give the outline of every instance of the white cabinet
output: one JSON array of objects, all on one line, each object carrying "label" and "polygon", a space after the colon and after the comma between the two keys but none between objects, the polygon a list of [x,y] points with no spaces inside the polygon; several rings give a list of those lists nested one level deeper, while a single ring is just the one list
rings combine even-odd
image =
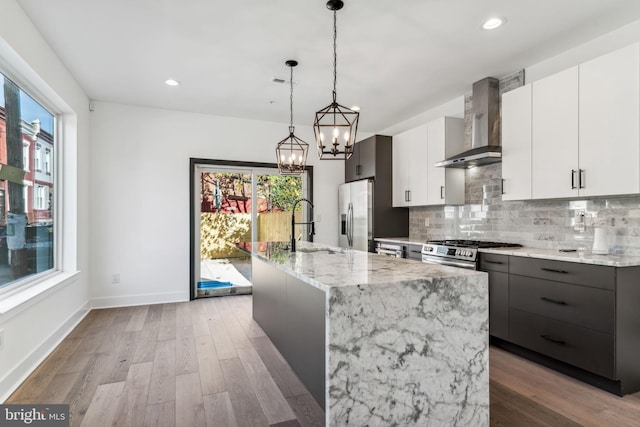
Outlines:
[{"label": "white cabinet", "polygon": [[435,163],[464,151],[464,119],[450,117],[442,117],[427,123],[427,158],[428,164],[426,165],[427,205],[464,204],[464,169],[434,167]]},{"label": "white cabinet", "polygon": [[532,88],[533,103],[532,116],[532,198],[537,199],[570,197],[579,196],[579,137],[578,129],[579,125],[578,92],[578,67],[574,67],[533,83]]},{"label": "white cabinet", "polygon": [[532,142],[532,89],[530,84],[507,92],[502,95],[502,152],[502,200],[522,200],[531,198],[531,164]]},{"label": "white cabinet", "polygon": [[636,194],[640,193],[640,44],[623,48],[504,94],[502,100],[503,200],[540,199]]},{"label": "white cabinet", "polygon": [[393,136],[393,207],[402,207],[450,204],[464,204],[464,169],[435,168],[434,164],[448,157],[463,152],[464,122],[461,118],[443,117]]},{"label": "white cabinet", "polygon": [[580,140],[579,159],[580,176],[579,183],[581,196],[591,196],[629,194],[640,192],[640,54],[640,46],[636,43],[580,65],[579,70],[579,136]]},{"label": "white cabinet", "polygon": [[425,184],[425,170],[427,163],[427,125],[425,124],[401,133],[394,136],[392,144],[393,164],[393,177],[392,198],[394,207],[402,207],[427,205],[427,187]]}]

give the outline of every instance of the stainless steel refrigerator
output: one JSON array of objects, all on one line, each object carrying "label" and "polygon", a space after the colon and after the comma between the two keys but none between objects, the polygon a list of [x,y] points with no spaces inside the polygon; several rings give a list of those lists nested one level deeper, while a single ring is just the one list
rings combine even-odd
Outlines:
[{"label": "stainless steel refrigerator", "polygon": [[338,190],[340,230],[339,231],[339,245],[344,248],[352,248],[357,250],[366,251],[371,250],[371,245],[373,241],[373,181],[369,180],[361,180],[340,185]]}]

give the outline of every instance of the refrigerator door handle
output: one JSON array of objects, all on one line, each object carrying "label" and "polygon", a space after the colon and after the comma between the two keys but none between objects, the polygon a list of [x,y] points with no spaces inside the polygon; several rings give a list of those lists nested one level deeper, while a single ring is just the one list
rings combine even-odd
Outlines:
[{"label": "refrigerator door handle", "polygon": [[349,247],[353,247],[353,223],[354,219],[353,212],[353,206],[351,202],[350,202],[348,206],[348,241]]},{"label": "refrigerator door handle", "polygon": [[351,247],[351,202],[350,202],[348,203],[347,204],[347,245]]}]

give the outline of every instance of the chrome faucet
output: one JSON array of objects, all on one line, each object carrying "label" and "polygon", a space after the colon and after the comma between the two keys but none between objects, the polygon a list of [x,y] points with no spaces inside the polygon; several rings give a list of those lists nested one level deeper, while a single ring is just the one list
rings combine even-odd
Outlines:
[{"label": "chrome faucet", "polygon": [[303,198],[296,201],[293,206],[291,218],[291,237],[290,248],[291,252],[296,252],[295,225],[310,225],[309,232],[308,231],[309,236],[315,235],[315,226],[314,221],[298,223],[295,222],[295,210],[298,204],[303,201],[308,203],[313,209],[314,207],[312,202],[307,199]]}]

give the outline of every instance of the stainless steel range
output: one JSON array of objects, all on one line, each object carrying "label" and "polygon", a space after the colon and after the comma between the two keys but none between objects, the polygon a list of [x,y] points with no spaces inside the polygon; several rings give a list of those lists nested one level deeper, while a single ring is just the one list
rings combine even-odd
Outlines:
[{"label": "stainless steel range", "polygon": [[512,247],[522,247],[522,245],[509,243],[469,240],[454,240],[439,240],[429,241],[423,245],[421,253],[423,262],[439,264],[478,270],[478,249],[483,248]]}]

